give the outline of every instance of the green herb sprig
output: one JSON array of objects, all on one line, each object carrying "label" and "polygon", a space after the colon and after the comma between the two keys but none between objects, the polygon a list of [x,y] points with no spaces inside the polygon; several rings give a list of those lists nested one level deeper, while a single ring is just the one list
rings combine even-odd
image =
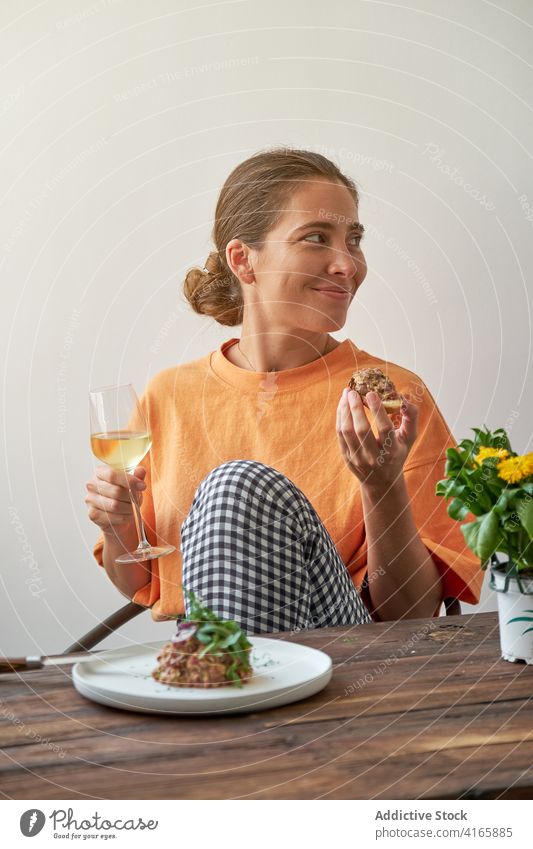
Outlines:
[{"label": "green herb sprig", "polygon": [[193,592],[182,586],[183,591],[190,603],[190,613],[179,622],[192,622],[198,626],[194,635],[204,646],[198,654],[199,658],[208,653],[221,657],[224,651],[233,654],[232,663],[227,667],[225,675],[227,679],[233,681],[237,686],[242,687],[242,681],[236,670],[240,663],[246,671],[251,671],[248,652],[252,646],[245,633],[234,620],[222,619],[199,600]]}]

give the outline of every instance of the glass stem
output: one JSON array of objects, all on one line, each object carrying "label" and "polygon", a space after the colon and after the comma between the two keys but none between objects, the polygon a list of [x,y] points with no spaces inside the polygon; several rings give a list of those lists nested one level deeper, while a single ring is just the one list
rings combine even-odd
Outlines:
[{"label": "glass stem", "polygon": [[[143,551],[151,547],[148,541],[147,541],[143,522],[140,508],[137,499],[136,493],[128,483],[130,499],[133,507],[134,519],[137,531],[139,543],[138,544],[137,551]],[[128,474],[132,474],[132,470],[128,470]]]}]

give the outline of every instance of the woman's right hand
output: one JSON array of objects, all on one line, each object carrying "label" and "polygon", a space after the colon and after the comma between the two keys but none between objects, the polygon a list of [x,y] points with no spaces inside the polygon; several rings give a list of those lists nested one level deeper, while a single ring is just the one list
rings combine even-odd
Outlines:
[{"label": "woman's right hand", "polygon": [[146,469],[141,466],[137,466],[131,475],[124,471],[118,471],[106,465],[97,468],[95,476],[86,483],[87,495],[84,502],[88,505],[88,516],[102,531],[106,535],[111,535],[115,538],[128,536],[135,527],[135,523],[128,485],[130,485],[139,505],[142,505],[142,490],[146,489],[145,477]]}]

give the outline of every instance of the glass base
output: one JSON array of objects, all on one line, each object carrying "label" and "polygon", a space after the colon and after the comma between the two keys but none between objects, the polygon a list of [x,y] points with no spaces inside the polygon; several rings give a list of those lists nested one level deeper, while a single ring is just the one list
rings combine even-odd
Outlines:
[{"label": "glass base", "polygon": [[176,550],[174,546],[151,546],[151,547],[133,552],[126,553],[116,558],[114,562],[119,565],[138,563],[162,557],[168,555]]}]

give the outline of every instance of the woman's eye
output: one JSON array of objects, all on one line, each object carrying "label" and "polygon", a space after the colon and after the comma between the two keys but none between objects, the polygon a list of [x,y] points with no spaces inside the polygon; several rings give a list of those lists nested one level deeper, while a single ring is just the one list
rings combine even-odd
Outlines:
[{"label": "woman's eye", "polygon": [[[325,240],[323,234],[317,233],[309,234],[304,237],[304,240],[316,244],[322,244]],[[355,234],[348,238],[348,246],[351,248],[359,248],[363,236],[359,234]]]}]

